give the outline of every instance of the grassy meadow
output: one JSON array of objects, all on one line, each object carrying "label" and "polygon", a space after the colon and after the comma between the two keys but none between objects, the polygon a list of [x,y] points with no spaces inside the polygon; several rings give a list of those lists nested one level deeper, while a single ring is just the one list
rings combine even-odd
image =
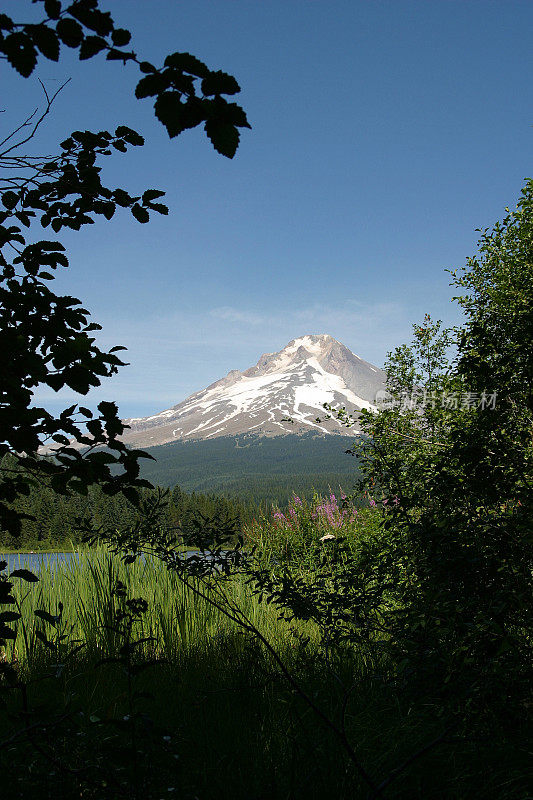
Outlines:
[{"label": "grassy meadow", "polygon": [[[68,564],[41,568],[38,582],[13,578],[17,635],[3,650],[4,663],[11,666],[2,683],[0,721],[0,767],[5,798],[186,798],[190,800],[270,800],[300,798],[406,798],[524,800],[527,795],[527,745],[520,731],[506,731],[498,742],[490,738],[467,739],[458,730],[415,758],[442,730],[437,705],[418,702],[386,679],[387,667],[349,649],[325,654],[315,623],[282,620],[276,606],[253,597],[244,575],[231,577],[205,598],[196,594],[194,580],[189,588],[157,559],[150,556],[127,564],[104,547],[79,550]],[[265,564],[278,569],[284,562],[307,576],[313,565],[301,555],[323,548],[340,535],[355,543],[377,524],[378,509],[348,509],[332,497],[308,503],[295,498],[288,511],[257,519],[246,532],[246,544],[256,546]],[[338,727],[342,718],[344,734],[376,786],[401,767],[396,779],[374,795],[330,727],[315,713],[317,708]],[[255,636],[230,620],[213,602],[220,603],[220,587],[261,635]],[[291,684],[261,637],[275,650],[292,679]],[[127,601],[141,598],[147,602],[136,605]],[[351,686],[348,696],[339,686]]]}]

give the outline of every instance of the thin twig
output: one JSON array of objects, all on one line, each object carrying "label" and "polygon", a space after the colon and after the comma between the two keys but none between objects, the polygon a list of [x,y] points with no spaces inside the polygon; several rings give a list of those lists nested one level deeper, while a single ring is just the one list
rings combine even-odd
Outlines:
[{"label": "thin twig", "polygon": [[[38,110],[38,107],[36,107],[30,116],[26,118],[27,119],[16,128],[6,137],[0,142],[0,146],[4,145],[8,141],[12,138],[21,130],[25,127],[28,126]],[[4,155],[0,153],[0,158]]]},{"label": "thin twig", "polygon": [[[4,157],[10,152],[20,147],[32,139],[41,124],[50,111],[52,105],[56,98],[66,85],[70,82],[71,78],[68,78],[57,90],[50,98],[43,83],[39,78],[39,80],[47,101],[47,107],[39,118],[35,123],[31,132],[27,137],[12,145],[7,149],[0,153],[0,157]],[[0,142],[0,146],[6,143],[17,132],[29,124],[31,120],[37,111],[37,108],[33,113],[16,131],[11,134],[2,142]]]}]

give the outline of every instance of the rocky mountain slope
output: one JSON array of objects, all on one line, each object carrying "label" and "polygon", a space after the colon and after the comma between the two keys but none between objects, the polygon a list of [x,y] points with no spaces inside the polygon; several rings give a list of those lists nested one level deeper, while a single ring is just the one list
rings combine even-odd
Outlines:
[{"label": "rocky mountain slope", "polygon": [[335,407],[344,406],[350,413],[373,407],[377,392],[384,387],[385,372],[360,358],[330,335],[304,335],[291,341],[280,352],[263,354],[257,364],[242,372],[233,370],[225,377],[173,407],[151,416],[124,420],[131,427],[124,435],[124,441],[136,447],[149,447],[176,441],[190,441],[248,433],[269,436],[310,432],[345,435],[349,432],[334,420],[317,422],[315,418],[324,416],[323,402]]}]

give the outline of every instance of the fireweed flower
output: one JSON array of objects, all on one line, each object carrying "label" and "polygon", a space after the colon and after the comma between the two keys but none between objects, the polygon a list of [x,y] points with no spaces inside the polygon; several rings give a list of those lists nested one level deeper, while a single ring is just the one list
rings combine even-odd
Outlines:
[{"label": "fireweed flower", "polygon": [[304,537],[302,541],[306,541],[307,534],[318,536],[320,542],[338,537],[336,532],[341,532],[356,522],[357,516],[357,511],[350,502],[345,494],[341,493],[338,500],[332,491],[327,497],[320,497],[316,494],[309,504],[294,493],[287,510],[284,514],[278,509],[273,510],[272,519],[278,528],[292,534],[300,534]]}]

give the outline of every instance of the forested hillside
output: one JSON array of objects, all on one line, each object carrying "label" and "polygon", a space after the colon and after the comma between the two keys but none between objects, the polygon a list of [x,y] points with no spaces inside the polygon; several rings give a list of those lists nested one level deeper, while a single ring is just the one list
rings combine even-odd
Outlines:
[{"label": "forested hillside", "polygon": [[[86,497],[76,495],[62,496],[55,493],[47,486],[35,485],[28,496],[17,500],[12,506],[19,512],[28,515],[22,522],[22,531],[20,537],[15,537],[5,531],[0,530],[0,550],[39,550],[67,548],[82,541],[83,535],[82,526],[76,522],[78,518],[90,516],[95,528],[103,524],[123,529],[135,521],[135,507],[121,494],[106,496],[98,486],[91,487]],[[184,492],[178,485],[170,491],[168,505],[164,517],[164,525],[177,526],[186,531],[197,514],[209,517],[215,514],[236,519],[239,524],[251,520],[256,510],[252,505],[208,494]]]},{"label": "forested hillside", "polygon": [[269,438],[248,434],[231,437],[221,437],[205,441],[177,442],[146,450],[157,460],[153,461],[144,460],[141,465],[141,475],[155,485],[170,486],[178,484],[186,491],[213,492],[250,501],[286,505],[293,491],[309,497],[314,490],[324,494],[331,487],[336,489],[341,485],[346,491],[350,491],[357,477],[356,462],[346,451],[351,447],[354,438],[334,435],[326,436],[311,433],[302,435],[289,435]]}]

